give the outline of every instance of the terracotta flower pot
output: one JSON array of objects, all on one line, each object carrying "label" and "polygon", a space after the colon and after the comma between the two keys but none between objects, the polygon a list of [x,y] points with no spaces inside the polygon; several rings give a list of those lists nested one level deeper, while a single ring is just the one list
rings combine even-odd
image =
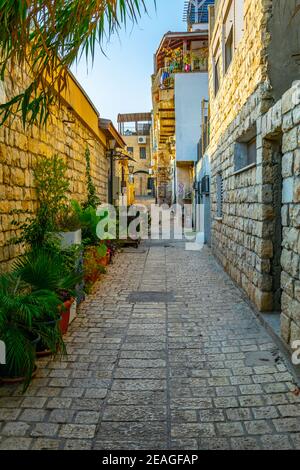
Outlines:
[{"label": "terracotta flower pot", "polygon": [[100,264],[105,267],[108,266],[111,260],[111,256],[109,252],[104,256],[106,257],[101,258],[99,261]]},{"label": "terracotta flower pot", "polygon": [[64,335],[67,333],[69,324],[70,316],[70,311],[71,307],[74,302],[74,299],[70,299],[70,300],[64,302],[64,310],[62,309],[60,309],[61,317],[60,323],[60,327],[62,335]]}]

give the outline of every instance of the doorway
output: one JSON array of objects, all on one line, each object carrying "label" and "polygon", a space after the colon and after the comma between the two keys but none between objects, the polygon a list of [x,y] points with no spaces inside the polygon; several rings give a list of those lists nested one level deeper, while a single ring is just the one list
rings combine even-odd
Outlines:
[{"label": "doorway", "polygon": [[267,243],[270,239],[272,243],[272,249],[269,258],[261,260],[265,263],[264,269],[269,271],[269,282],[265,281],[268,285],[268,290],[270,290],[272,295],[272,303],[270,311],[271,315],[268,312],[265,317],[272,328],[278,333],[280,332],[280,320],[282,291],[281,286],[281,274],[282,270],[281,265],[282,243],[283,236],[282,213],[282,186],[283,182],[282,175],[282,134],[278,134],[269,136],[263,140],[262,179],[263,223],[262,237]]}]

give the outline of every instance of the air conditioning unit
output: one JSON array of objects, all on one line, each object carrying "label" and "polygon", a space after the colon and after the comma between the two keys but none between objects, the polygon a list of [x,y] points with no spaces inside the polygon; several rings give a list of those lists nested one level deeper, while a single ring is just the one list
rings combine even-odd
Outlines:
[{"label": "air conditioning unit", "polygon": [[141,137],[138,137],[138,143],[141,144],[146,144],[147,142],[147,137],[143,136],[139,136]]}]

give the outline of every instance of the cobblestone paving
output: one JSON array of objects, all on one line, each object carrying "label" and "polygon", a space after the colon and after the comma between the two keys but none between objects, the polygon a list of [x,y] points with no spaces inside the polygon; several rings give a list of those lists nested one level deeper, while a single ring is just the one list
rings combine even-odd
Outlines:
[{"label": "cobblestone paving", "polygon": [[[179,243],[169,246],[141,246],[138,251],[118,255],[108,274],[99,285],[94,295],[90,296],[67,337],[68,357],[61,362],[45,359],[39,362],[38,375],[24,396],[20,394],[20,387],[0,385],[0,449],[144,449],[148,450],[247,449],[300,449],[300,398],[295,396],[293,381],[273,342],[257,321],[241,295],[214,260],[208,249],[197,252],[186,252]],[[168,293],[169,304],[148,302],[129,303],[128,296],[135,291]],[[256,352],[273,357],[272,362],[251,363]]]}]

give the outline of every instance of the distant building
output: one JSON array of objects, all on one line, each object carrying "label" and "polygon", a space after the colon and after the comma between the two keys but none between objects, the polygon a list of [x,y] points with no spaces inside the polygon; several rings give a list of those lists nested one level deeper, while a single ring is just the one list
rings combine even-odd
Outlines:
[{"label": "distant building", "polygon": [[156,197],[155,196],[155,182],[152,176],[151,170],[152,166],[151,153],[151,137],[152,115],[151,113],[133,113],[129,114],[118,114],[118,128],[119,132],[126,144],[128,153],[132,155],[134,161],[130,162],[132,176],[134,183],[135,199],[138,200]]},{"label": "distant building", "polygon": [[[188,32],[169,32],[165,34],[155,54],[154,67],[154,73],[152,79],[154,156],[155,170],[157,177],[158,202],[178,203],[182,204],[196,202],[197,198],[194,184],[196,163],[198,159],[198,147],[202,123],[202,102],[208,98],[208,4],[213,2],[201,2],[201,14],[196,1],[186,3],[185,16],[188,26]],[[193,24],[197,19],[197,25]]]}]

